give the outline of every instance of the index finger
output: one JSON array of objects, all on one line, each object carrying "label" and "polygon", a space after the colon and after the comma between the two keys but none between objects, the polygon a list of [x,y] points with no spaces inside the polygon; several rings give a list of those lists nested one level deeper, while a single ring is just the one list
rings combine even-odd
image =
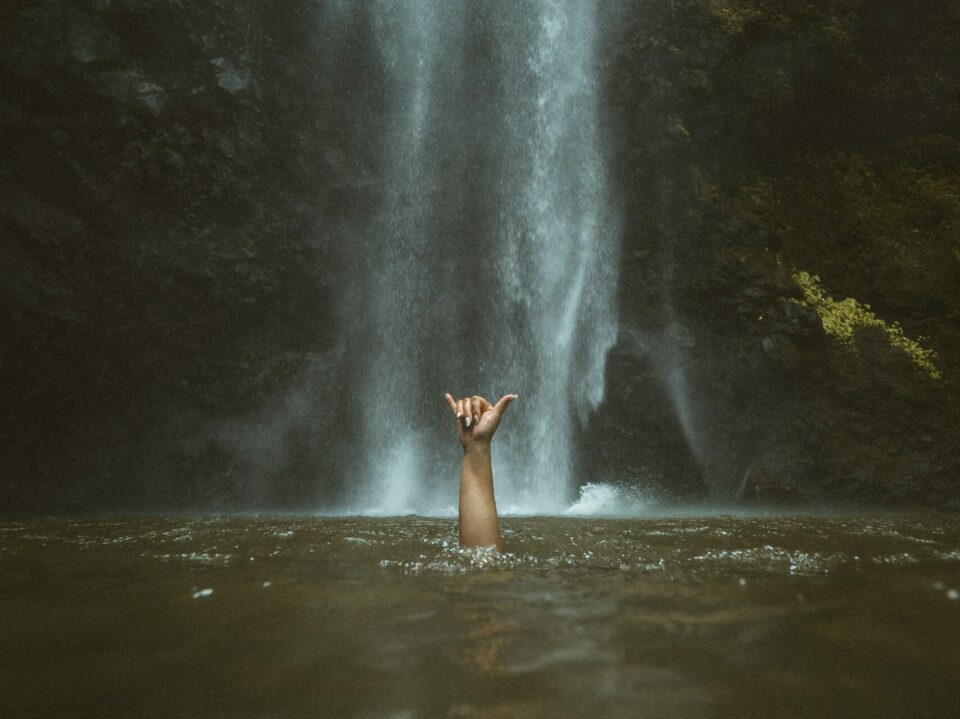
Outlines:
[{"label": "index finger", "polygon": [[445,393],[445,399],[452,413],[456,416],[457,414],[457,406],[456,402],[450,393]]}]

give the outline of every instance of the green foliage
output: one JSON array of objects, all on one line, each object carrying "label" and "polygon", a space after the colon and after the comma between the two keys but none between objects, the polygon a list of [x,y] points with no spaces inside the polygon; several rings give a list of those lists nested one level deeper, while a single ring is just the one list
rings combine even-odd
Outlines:
[{"label": "green foliage", "polygon": [[774,238],[781,254],[793,266],[817,267],[852,295],[883,296],[885,305],[903,310],[955,304],[957,291],[956,239],[960,223],[960,179],[954,171],[919,159],[913,142],[871,159],[853,151],[796,159],[781,176],[761,177],[742,187],[728,209],[731,214],[761,229],[765,237]]},{"label": "green foliage", "polygon": [[808,28],[836,40],[845,40],[850,36],[846,20],[832,4],[801,2],[784,2],[777,0],[708,0],[705,4],[708,13],[717,19],[726,33],[735,36],[754,30],[773,31],[784,34],[795,34]]},{"label": "green foliage", "polygon": [[816,311],[827,334],[844,344],[854,348],[856,333],[860,328],[873,327],[881,329],[886,335],[891,345],[905,352],[915,366],[924,371],[930,378],[938,380],[942,378],[942,374],[935,365],[936,354],[933,350],[925,348],[916,341],[907,337],[898,323],[888,323],[873,313],[869,305],[865,305],[852,298],[847,298],[839,301],[826,294],[820,283],[820,278],[800,270],[791,276],[803,293],[803,300],[792,300]]}]

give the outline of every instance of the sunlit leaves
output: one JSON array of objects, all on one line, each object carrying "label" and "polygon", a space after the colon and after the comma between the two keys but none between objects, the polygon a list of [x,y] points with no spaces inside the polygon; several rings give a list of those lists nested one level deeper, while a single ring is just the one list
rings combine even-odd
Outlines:
[{"label": "sunlit leaves", "polygon": [[820,278],[800,270],[792,275],[794,281],[803,293],[803,299],[793,301],[810,308],[817,312],[826,333],[838,341],[855,349],[856,332],[862,328],[875,327],[880,329],[885,333],[890,344],[906,353],[914,365],[933,379],[941,379],[942,375],[934,363],[937,357],[935,351],[924,347],[918,342],[906,336],[898,323],[885,321],[873,313],[869,305],[862,304],[853,298],[846,298],[838,301],[826,293],[820,282]]}]

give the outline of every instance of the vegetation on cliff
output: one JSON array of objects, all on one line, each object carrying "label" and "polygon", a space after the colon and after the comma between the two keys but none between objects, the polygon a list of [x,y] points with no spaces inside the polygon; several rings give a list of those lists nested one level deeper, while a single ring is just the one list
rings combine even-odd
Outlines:
[{"label": "vegetation on cliff", "polygon": [[811,307],[816,311],[826,333],[840,342],[855,348],[857,332],[864,328],[874,327],[882,330],[891,345],[900,349],[908,356],[915,366],[922,370],[932,379],[941,379],[942,375],[934,363],[936,356],[932,350],[924,348],[916,341],[905,336],[898,323],[889,324],[875,315],[868,306],[862,305],[851,297],[839,302],[826,294],[820,284],[819,278],[802,271],[793,274],[794,281],[803,292],[803,300],[794,302]]}]

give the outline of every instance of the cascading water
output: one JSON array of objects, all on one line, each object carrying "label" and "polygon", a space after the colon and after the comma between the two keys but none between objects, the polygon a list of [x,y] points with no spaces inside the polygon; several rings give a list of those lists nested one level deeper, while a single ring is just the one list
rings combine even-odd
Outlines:
[{"label": "cascading water", "polygon": [[374,22],[384,78],[382,122],[379,211],[366,222],[350,252],[350,278],[343,296],[343,324],[349,328],[344,358],[363,460],[349,503],[352,510],[392,513],[446,511],[456,504],[457,452],[452,421],[442,401],[443,392],[484,394],[494,401],[508,391],[520,394],[493,446],[498,502],[506,512],[554,512],[569,505],[577,489],[571,473],[573,438],[577,425],[603,397],[604,357],[616,338],[615,293],[617,277],[618,227],[608,194],[603,146],[598,128],[598,84],[595,57],[597,5],[576,0],[543,0],[533,3],[452,3],[442,0],[376,4]]}]

